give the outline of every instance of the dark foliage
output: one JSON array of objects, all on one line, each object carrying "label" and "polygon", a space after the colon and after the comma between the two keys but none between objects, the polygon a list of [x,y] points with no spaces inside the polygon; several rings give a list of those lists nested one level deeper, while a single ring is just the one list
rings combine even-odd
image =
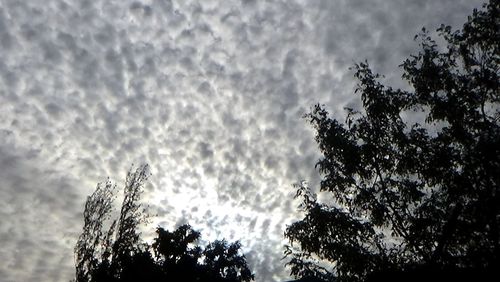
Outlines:
[{"label": "dark foliage", "polygon": [[176,230],[171,232],[160,227],[156,230],[156,237],[151,245],[142,242],[138,230],[140,224],[146,221],[147,217],[139,201],[143,190],[143,186],[149,175],[147,165],[139,168],[134,172],[128,172],[124,193],[124,198],[118,220],[111,221],[109,228],[105,231],[105,226],[109,219],[116,190],[116,186],[109,181],[98,185],[96,190],[87,200],[84,213],[84,226],[75,248],[76,270],[76,282],[156,282],[160,281],[205,282],[247,282],[253,280],[254,276],[249,269],[244,255],[240,255],[240,242],[229,243],[224,240],[220,240],[210,243],[204,248],[196,244],[200,238],[200,233],[194,230],[188,225],[181,226]]},{"label": "dark foliage", "polygon": [[[480,10],[475,10],[461,30],[452,32],[450,26],[442,26],[437,30],[447,44],[440,47],[424,29],[420,35],[421,49],[419,54],[411,56],[401,65],[404,71],[403,78],[410,83],[410,91],[383,86],[366,62],[355,66],[355,76],[359,82],[356,92],[361,96],[363,111],[347,109],[348,115],[345,123],[332,119],[324,107],[317,104],[306,117],[316,130],[316,140],[324,157],[316,164],[323,177],[320,188],[332,201],[318,201],[306,184],[297,185],[297,197],[302,198],[301,210],[306,214],[303,219],[287,227],[285,236],[292,243],[285,251],[292,274],[298,277],[315,276],[325,280],[362,281],[370,274],[372,278],[398,273],[407,275],[418,269],[432,273],[482,273],[500,268],[500,105],[499,80],[500,42],[499,1],[492,0]],[[411,123],[412,117],[425,117],[425,124]]]}]

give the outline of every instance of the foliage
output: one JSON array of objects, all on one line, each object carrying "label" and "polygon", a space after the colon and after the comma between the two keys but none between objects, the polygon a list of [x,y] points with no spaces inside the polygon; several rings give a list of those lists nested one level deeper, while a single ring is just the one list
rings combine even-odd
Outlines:
[{"label": "foliage", "polygon": [[[106,183],[98,185],[95,192],[87,198],[84,213],[84,227],[75,247],[76,281],[89,281],[93,271],[95,270],[100,262],[97,258],[102,257],[107,257],[109,253],[109,243],[112,236],[112,232],[103,233],[103,223],[107,220],[112,209],[112,204],[116,187],[108,180]],[[114,222],[110,230],[114,230]]]},{"label": "foliage", "polygon": [[[320,190],[332,198],[331,202],[318,200],[305,183],[297,185],[297,197],[302,198],[301,210],[306,214],[303,219],[288,226],[284,234],[291,244],[285,252],[292,274],[299,277],[313,275],[327,280],[362,281],[371,273],[395,270],[408,270],[424,266],[436,269],[482,269],[493,268],[500,265],[500,97],[499,89],[500,33],[499,13],[500,2],[492,0],[481,10],[475,10],[461,30],[452,32],[450,26],[442,26],[437,30],[447,44],[439,47],[424,28],[420,35],[421,51],[403,62],[404,78],[411,86],[409,91],[384,86],[379,81],[380,76],[373,73],[366,62],[355,65],[355,76],[359,82],[356,91],[361,96],[363,111],[348,109],[346,122],[342,123],[330,117],[324,106],[316,105],[306,117],[316,130],[316,140],[323,155],[316,165],[322,175]],[[425,116],[425,124],[411,123],[412,117]]]},{"label": "foliage", "polygon": [[139,281],[152,282],[161,281],[236,282],[251,281],[254,277],[249,269],[244,255],[239,254],[241,246],[239,242],[229,243],[224,240],[215,241],[202,248],[196,244],[200,238],[200,233],[194,230],[188,225],[181,226],[176,230],[171,232],[160,227],[155,231],[157,235],[152,245],[142,242],[138,231],[139,225],[148,219],[139,201],[145,182],[149,175],[147,166],[141,166],[134,172],[130,171],[127,175],[123,201],[118,219],[111,221],[109,228],[105,231],[106,222],[110,219],[113,208],[112,204],[115,197],[116,187],[109,180],[103,184],[98,185],[95,192],[87,198],[84,214],[84,226],[75,248],[76,282],[118,282]]}]

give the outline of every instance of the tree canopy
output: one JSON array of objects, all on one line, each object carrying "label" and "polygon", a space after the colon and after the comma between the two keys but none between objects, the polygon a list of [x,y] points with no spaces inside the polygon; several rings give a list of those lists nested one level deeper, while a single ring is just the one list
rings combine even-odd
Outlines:
[{"label": "tree canopy", "polygon": [[88,197],[85,205],[83,230],[75,247],[76,282],[134,282],[138,281],[151,282],[164,281],[203,282],[245,282],[252,281],[254,277],[247,264],[245,256],[241,254],[239,242],[230,243],[224,240],[219,240],[209,243],[205,246],[199,246],[200,233],[188,225],[183,225],[171,232],[159,226],[156,230],[156,237],[153,243],[149,244],[142,241],[139,230],[139,225],[147,220],[147,216],[140,202],[140,197],[143,191],[143,186],[149,175],[147,166],[143,166],[128,172],[124,189],[124,197],[119,215],[116,220],[110,220],[113,209],[113,203],[116,193],[116,186],[109,181],[99,184],[93,194]]},{"label": "tree canopy", "polygon": [[[417,37],[420,42],[420,53],[411,56],[402,63],[403,77],[409,84],[408,89],[396,89],[383,85],[378,74],[373,73],[367,62],[356,64],[354,70],[358,83],[355,93],[361,96],[362,110],[348,109],[345,123],[333,119],[323,105],[316,105],[306,117],[316,131],[316,140],[323,156],[316,165],[322,176],[319,189],[326,200],[319,200],[305,182],[296,186],[304,218],[288,226],[284,236],[291,242],[285,251],[292,274],[298,277],[311,276],[319,277],[326,281],[362,281],[374,273],[397,271],[409,272],[421,268],[438,270],[487,270],[500,266],[500,107],[499,79],[500,43],[499,1],[492,0],[480,10],[474,10],[461,30],[455,31],[444,25],[437,30],[444,44],[439,45],[425,29]],[[425,117],[425,122],[417,123],[415,117]]]}]

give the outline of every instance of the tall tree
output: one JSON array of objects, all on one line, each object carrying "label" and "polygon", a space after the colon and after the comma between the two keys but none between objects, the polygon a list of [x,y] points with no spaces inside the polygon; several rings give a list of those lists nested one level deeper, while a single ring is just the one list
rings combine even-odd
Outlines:
[{"label": "tall tree", "polygon": [[104,233],[104,224],[113,208],[113,200],[116,187],[108,180],[107,182],[98,184],[96,189],[93,194],[88,197],[85,205],[84,214],[84,223],[83,230],[76,243],[75,250],[76,281],[89,281],[93,273],[102,261],[98,258],[105,258],[109,256],[110,252],[110,242],[112,238],[115,222],[111,225],[110,232]]},{"label": "tall tree", "polygon": [[[316,276],[325,280],[362,281],[372,273],[394,270],[409,271],[421,267],[438,270],[451,269],[490,269],[500,266],[500,103],[499,80],[500,42],[499,1],[492,0],[480,10],[474,10],[461,30],[453,32],[449,26],[442,26],[437,30],[447,44],[440,47],[424,29],[420,35],[421,51],[403,62],[403,79],[409,82],[411,91],[384,86],[379,81],[380,76],[373,73],[366,62],[355,65],[355,76],[359,82],[355,92],[360,94],[363,108],[359,111],[347,109],[347,120],[343,123],[331,118],[324,106],[316,105],[306,117],[316,131],[316,140],[323,155],[316,165],[323,177],[319,189],[332,201],[319,201],[305,182],[296,186],[297,194],[302,200],[301,209],[305,215],[303,219],[288,226],[284,236],[291,241],[285,252],[289,259],[292,274],[296,276]],[[425,116],[425,124],[412,122],[412,117]]]},{"label": "tall tree", "polygon": [[139,229],[140,224],[147,220],[147,215],[141,205],[140,200],[144,185],[149,175],[148,166],[141,166],[134,171],[130,171],[127,175],[124,190],[124,197],[117,220],[111,220],[114,199],[116,194],[116,186],[109,181],[98,185],[94,193],[87,198],[84,214],[84,227],[75,247],[76,282],[135,282],[140,281],[149,282],[170,281],[199,282],[251,282],[254,278],[247,264],[245,256],[241,254],[239,242],[228,243],[224,240],[219,240],[209,244],[204,248],[197,245],[201,233],[194,230],[188,225],[181,226],[176,230],[171,232],[160,227],[156,230],[157,236],[152,244],[147,244],[141,240]]},{"label": "tall tree", "polygon": [[145,182],[150,174],[147,164],[127,173],[123,201],[118,219],[111,220],[111,215],[113,211],[113,203],[116,196],[116,186],[109,179],[104,183],[99,183],[95,191],[87,199],[84,211],[84,224],[82,232],[75,247],[76,282],[88,281],[98,281],[96,277],[104,277],[104,270],[114,277],[119,277],[124,267],[129,263],[132,257],[144,253],[146,246],[140,242],[139,224],[145,221],[147,216],[141,208],[140,198]]}]

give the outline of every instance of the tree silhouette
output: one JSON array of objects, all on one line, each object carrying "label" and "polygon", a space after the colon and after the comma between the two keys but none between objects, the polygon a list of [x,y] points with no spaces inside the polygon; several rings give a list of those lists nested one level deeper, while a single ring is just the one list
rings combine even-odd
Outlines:
[{"label": "tree silhouette", "polygon": [[[332,119],[324,106],[316,105],[306,117],[316,130],[316,140],[323,155],[316,165],[322,175],[320,189],[328,200],[319,200],[305,182],[296,185],[297,194],[302,200],[300,207],[304,214],[304,219],[287,226],[285,237],[291,242],[285,251],[292,274],[297,277],[314,276],[324,280],[359,281],[384,273],[411,274],[420,270],[441,273],[492,270],[500,266],[500,108],[499,77],[500,45],[499,1],[492,0],[480,10],[474,10],[461,30],[452,32],[450,26],[442,26],[437,30],[447,45],[439,47],[424,28],[418,37],[421,43],[421,51],[403,62],[403,79],[409,82],[411,90],[395,89],[381,84],[366,62],[355,65],[355,76],[359,81],[356,91],[361,97],[363,109],[359,111],[348,109],[345,123]],[[423,124],[412,122],[415,117],[426,117]]]},{"label": "tree silhouette", "polygon": [[148,282],[166,281],[205,282],[247,282],[253,280],[254,276],[249,269],[244,255],[240,254],[241,245],[237,242],[229,243],[224,240],[218,240],[208,244],[204,248],[197,245],[201,233],[194,230],[188,225],[181,226],[176,230],[171,232],[160,227],[155,231],[157,235],[152,244],[142,242],[138,228],[148,217],[141,205],[140,200],[145,182],[149,176],[148,167],[142,166],[133,171],[128,172],[124,189],[124,197],[118,219],[110,221],[113,208],[113,201],[116,195],[116,186],[109,181],[97,185],[95,192],[87,198],[84,213],[84,227],[75,247],[76,282],[135,282],[139,281]]}]

